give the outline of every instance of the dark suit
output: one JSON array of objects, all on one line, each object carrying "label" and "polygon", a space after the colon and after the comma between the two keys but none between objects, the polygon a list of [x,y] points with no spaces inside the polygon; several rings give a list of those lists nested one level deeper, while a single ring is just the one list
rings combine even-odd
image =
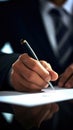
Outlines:
[{"label": "dark suit", "polygon": [[[11,42],[11,45],[16,53],[20,53],[24,52],[24,50],[22,46],[20,44],[20,39],[23,38],[27,40],[30,44],[36,53],[39,58],[39,59],[43,59],[50,63],[52,65],[53,69],[59,73],[62,73],[65,68],[71,63],[72,63],[72,55],[70,59],[70,60],[65,67],[61,67],[58,63],[58,61],[54,55],[53,51],[49,43],[48,39],[46,35],[45,28],[44,28],[40,13],[39,14],[39,10],[38,1],[37,0],[33,1],[35,0],[27,0],[26,2],[24,1],[18,3],[18,5],[17,6],[17,2],[12,2],[12,4],[7,4],[7,6],[3,6],[2,11],[3,13],[4,11],[4,17],[2,16],[2,23],[0,29],[2,29],[1,32],[1,39],[2,39],[0,43],[4,42],[3,41],[3,39]],[[73,40],[71,35],[70,41],[71,45],[72,44]],[[3,27],[2,28],[3,23],[4,20],[7,23],[3,25],[5,26]],[[0,14],[2,15],[2,13]],[[1,44],[0,46],[2,46]]]},{"label": "dark suit", "polygon": [[[58,73],[62,73],[67,66],[73,62],[72,54],[71,57],[68,62],[64,67],[61,67],[58,62],[58,61],[54,55],[54,54],[48,40],[42,21],[39,11],[38,1],[36,0],[25,0],[27,1],[15,2],[10,2],[1,4],[0,11],[1,24],[0,25],[0,35],[1,37],[0,42],[0,46],[1,48],[6,41],[10,41],[10,43],[15,53],[18,53],[10,55],[0,54],[0,76],[1,82],[0,84],[4,86],[3,82],[5,79],[5,84],[6,82],[5,77],[10,68],[12,63],[16,60],[20,53],[23,53],[27,50],[23,48],[20,43],[20,39],[23,38],[27,40],[30,44],[36,53],[39,59],[41,59],[45,60],[51,64],[54,70],[58,72]],[[48,121],[44,124],[44,123],[42,124],[40,129],[42,129],[42,127],[47,130],[49,127],[53,127],[49,129],[52,130],[50,129],[56,130],[62,130],[66,128],[70,128],[70,130],[73,129],[73,124],[72,126],[73,119],[73,115],[71,109],[73,108],[73,104],[61,103],[60,106],[61,107],[60,111],[56,114],[52,120]],[[72,45],[73,41],[73,37],[72,39],[73,33],[72,31],[70,38],[70,42]],[[8,89],[10,88],[5,88]],[[54,122],[55,120],[55,124]],[[4,69],[5,68],[7,69]]]}]

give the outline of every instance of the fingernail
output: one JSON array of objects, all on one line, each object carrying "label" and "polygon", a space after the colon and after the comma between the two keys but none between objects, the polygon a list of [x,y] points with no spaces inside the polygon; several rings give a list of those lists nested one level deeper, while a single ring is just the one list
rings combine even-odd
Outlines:
[{"label": "fingernail", "polygon": [[48,78],[47,76],[46,80],[45,78],[46,82],[49,82],[51,79],[50,75]]},{"label": "fingernail", "polygon": [[45,88],[49,87],[48,86],[48,85],[49,84],[45,85]]}]

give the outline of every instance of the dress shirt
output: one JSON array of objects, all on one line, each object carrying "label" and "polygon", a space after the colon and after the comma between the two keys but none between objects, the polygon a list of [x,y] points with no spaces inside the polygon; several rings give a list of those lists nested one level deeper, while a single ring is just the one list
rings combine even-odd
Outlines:
[{"label": "dress shirt", "polygon": [[[53,20],[49,13],[49,12],[52,8],[56,8],[57,9],[61,12],[62,18],[62,20],[67,27],[69,27],[72,13],[73,1],[73,0],[68,0],[60,7],[57,6],[50,2],[46,0],[40,0],[40,11],[43,22],[46,32],[47,36],[50,41],[52,48],[56,56],[59,54],[58,49],[57,40],[56,42],[55,34],[55,30]],[[63,10],[60,9],[63,8]]]}]

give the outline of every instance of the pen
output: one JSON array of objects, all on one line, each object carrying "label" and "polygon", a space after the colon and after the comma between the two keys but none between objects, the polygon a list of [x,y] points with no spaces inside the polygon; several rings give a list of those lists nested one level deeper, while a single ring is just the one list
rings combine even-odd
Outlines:
[{"label": "pen", "polygon": [[[23,46],[24,43],[26,47],[33,57],[35,59],[39,61],[39,60],[37,56],[27,41],[23,39],[21,39],[20,42]],[[51,88],[51,89],[55,89],[51,82],[48,82],[48,83]]]}]

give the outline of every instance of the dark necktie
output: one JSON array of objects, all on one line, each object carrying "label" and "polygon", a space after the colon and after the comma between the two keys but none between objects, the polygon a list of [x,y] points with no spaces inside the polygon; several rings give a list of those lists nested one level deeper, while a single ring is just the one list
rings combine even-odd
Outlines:
[{"label": "dark necktie", "polygon": [[62,21],[61,16],[61,12],[60,14],[59,10],[55,9],[52,9],[50,12],[51,16],[52,16],[55,27],[55,31],[56,39],[58,46],[58,53],[59,51],[58,55],[59,53],[58,57],[58,61],[60,65],[62,65],[66,64],[66,63],[70,56],[72,52],[72,47],[70,43],[70,40],[71,28],[66,27],[64,23]]}]

